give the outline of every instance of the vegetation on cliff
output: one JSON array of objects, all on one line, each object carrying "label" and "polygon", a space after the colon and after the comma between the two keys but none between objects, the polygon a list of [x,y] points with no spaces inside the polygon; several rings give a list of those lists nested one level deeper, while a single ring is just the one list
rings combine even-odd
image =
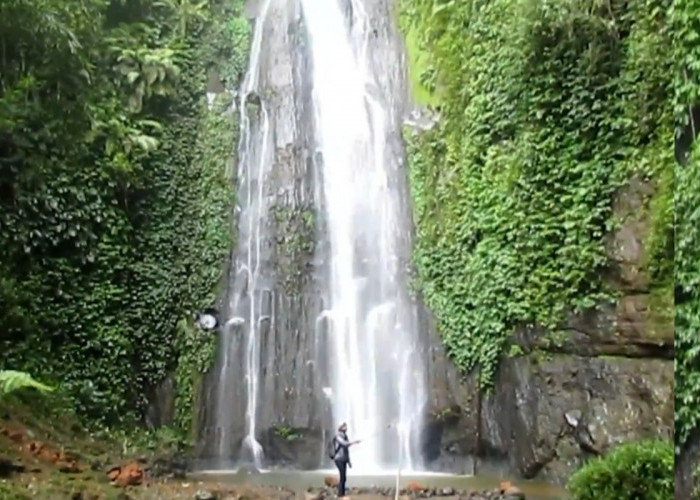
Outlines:
[{"label": "vegetation on cliff", "polygon": [[[696,144],[688,158],[676,166],[675,213],[675,347],[675,435],[678,453],[700,423],[700,339],[698,335],[700,328],[700,211],[700,154]],[[697,133],[697,107],[700,102],[700,39],[698,35],[700,28],[700,2],[689,0],[676,0],[672,11],[674,38],[673,59],[679,63],[675,73],[675,111],[677,127],[676,136],[680,142],[690,143]],[[682,156],[690,151],[682,150]]]},{"label": "vegetation on cliff", "polygon": [[401,0],[401,27],[406,34],[414,96],[440,113],[437,125],[428,131],[406,131],[417,234],[415,258],[423,295],[434,313],[449,352],[463,370],[479,369],[482,384],[489,386],[510,335],[521,327],[542,327],[554,333],[568,313],[585,310],[614,297],[616,290],[607,279],[610,260],[604,244],[617,222],[613,209],[613,196],[634,176],[650,186],[654,193],[645,203],[651,226],[645,266],[649,272],[659,320],[671,323],[673,236],[672,227],[673,153],[669,145],[672,129],[671,88],[674,65],[667,52],[670,44],[669,0],[610,1],[576,0],[549,2],[542,0]]},{"label": "vegetation on cliff", "polygon": [[186,428],[193,379],[208,361],[190,352],[201,333],[176,328],[179,321],[211,302],[231,241],[229,214],[233,196],[230,163],[235,147],[236,122],[225,94],[209,108],[205,94],[209,80],[234,89],[245,67],[249,30],[247,21],[241,17],[243,0],[213,0],[206,2],[122,0],[8,0],[0,3],[0,246],[3,250],[0,272],[0,368],[24,370],[45,381],[58,381],[73,397],[81,415],[114,424],[143,417],[147,398],[168,373],[177,372],[180,389],[178,421]]}]

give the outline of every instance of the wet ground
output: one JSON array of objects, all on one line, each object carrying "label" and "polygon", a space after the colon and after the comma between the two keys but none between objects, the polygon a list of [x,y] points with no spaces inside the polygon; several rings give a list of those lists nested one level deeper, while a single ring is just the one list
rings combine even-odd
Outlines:
[{"label": "wet ground", "polygon": [[[293,490],[300,495],[309,489],[324,486],[324,479],[329,476],[337,477],[337,470],[300,471],[290,470],[275,470],[264,472],[251,472],[247,470],[219,470],[217,471],[202,471],[192,475],[200,480],[215,481],[221,483],[282,487]],[[429,488],[452,488],[456,490],[465,490],[478,491],[496,489],[506,479],[486,476],[461,476],[448,474],[418,473],[402,474],[400,480],[400,488],[405,488],[411,483],[416,483]],[[567,500],[565,489],[543,483],[509,480],[525,494],[528,500]],[[366,474],[355,474],[349,469],[348,488],[393,488],[396,484],[396,475],[388,473],[372,475]]]}]

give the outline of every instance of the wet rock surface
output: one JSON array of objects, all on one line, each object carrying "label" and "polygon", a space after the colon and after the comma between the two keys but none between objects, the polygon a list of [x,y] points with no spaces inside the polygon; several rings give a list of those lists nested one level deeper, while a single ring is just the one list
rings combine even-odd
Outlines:
[{"label": "wet rock surface", "polygon": [[675,499],[681,499],[692,498],[692,495],[699,483],[697,475],[695,473],[700,462],[700,433],[696,432],[691,435],[686,443],[675,458]]},{"label": "wet rock surface", "polygon": [[317,468],[319,464],[319,451],[323,447],[322,434],[319,430],[282,427],[267,430],[261,437],[260,442],[265,450],[266,456],[274,457],[277,464],[300,470],[312,470]]},{"label": "wet rock surface", "polygon": [[185,478],[190,468],[189,461],[184,456],[174,455],[173,456],[157,457],[148,460],[146,466],[146,470],[149,476],[155,478],[168,478],[181,479]]},{"label": "wet rock surface", "polygon": [[[648,437],[671,438],[673,427],[673,362],[660,359],[601,358],[535,351],[503,362],[499,372],[494,393],[486,398],[479,395],[475,381],[460,382],[462,393],[455,393],[467,401],[454,418],[446,419],[434,414],[424,437],[424,450],[435,468],[449,469],[452,464],[456,473],[480,472],[481,462],[487,459],[503,461],[507,471],[526,478],[537,478],[563,484],[574,469],[581,465],[586,458],[603,453],[616,443]],[[469,455],[480,455],[470,472],[465,464]]]}]

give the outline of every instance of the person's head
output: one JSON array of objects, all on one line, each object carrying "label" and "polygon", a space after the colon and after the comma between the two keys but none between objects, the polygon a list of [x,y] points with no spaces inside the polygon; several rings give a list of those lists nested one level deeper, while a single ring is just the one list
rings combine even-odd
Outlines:
[{"label": "person's head", "polygon": [[341,432],[347,432],[347,424],[344,422],[342,422],[338,428],[338,431]]}]

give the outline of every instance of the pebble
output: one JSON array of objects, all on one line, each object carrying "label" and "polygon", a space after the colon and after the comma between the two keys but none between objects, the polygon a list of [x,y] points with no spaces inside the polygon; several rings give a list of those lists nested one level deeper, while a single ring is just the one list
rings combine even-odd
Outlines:
[{"label": "pebble", "polygon": [[195,495],[194,500],[216,500],[216,495],[213,493],[209,491],[205,490],[199,490]]}]

